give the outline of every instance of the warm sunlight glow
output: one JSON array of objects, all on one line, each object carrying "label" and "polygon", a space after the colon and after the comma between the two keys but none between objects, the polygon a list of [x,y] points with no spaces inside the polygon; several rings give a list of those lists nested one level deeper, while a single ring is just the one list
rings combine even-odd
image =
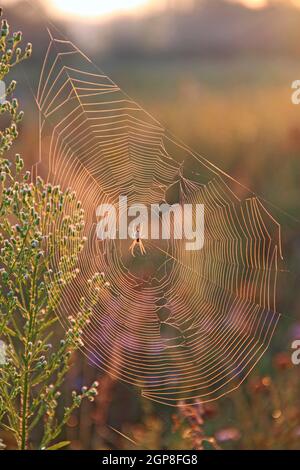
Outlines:
[{"label": "warm sunlight glow", "polygon": [[120,13],[133,11],[145,6],[151,2],[148,0],[52,0],[52,2],[57,11],[62,14],[69,14],[92,19],[92,18]]},{"label": "warm sunlight glow", "polygon": [[261,8],[265,7],[268,3],[268,0],[230,0],[236,3],[241,3],[247,7],[250,8]]}]

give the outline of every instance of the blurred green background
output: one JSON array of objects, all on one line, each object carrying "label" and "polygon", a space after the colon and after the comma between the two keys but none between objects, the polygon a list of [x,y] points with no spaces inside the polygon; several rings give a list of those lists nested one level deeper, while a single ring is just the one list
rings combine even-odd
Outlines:
[{"label": "blurred green background", "polygon": [[81,384],[97,378],[100,383],[100,393],[95,403],[87,405],[69,422],[65,438],[72,440],[71,449],[114,449],[139,448],[152,449],[199,448],[270,449],[283,448],[300,449],[300,367],[291,363],[291,341],[300,338],[299,291],[300,269],[300,107],[291,103],[292,82],[300,78],[300,10],[295,1],[231,2],[223,0],[173,1],[150,2],[142,9],[119,15],[118,8],[110,15],[88,18],[67,13],[64,7],[71,2],[13,1],[2,1],[6,16],[13,27],[23,31],[25,39],[33,43],[34,55],[30,62],[17,71],[20,97],[26,116],[18,145],[29,167],[35,160],[37,153],[37,122],[33,96],[48,41],[46,27],[52,22],[87,53],[118,85],[141,104],[169,129],[192,148],[250,188],[267,201],[266,205],[282,226],[284,263],[279,278],[278,309],[282,316],[268,352],[240,389],[213,404],[178,410],[155,404],[141,398],[139,391],[120,383],[90,366],[83,357],[75,357],[67,388],[80,388]]}]

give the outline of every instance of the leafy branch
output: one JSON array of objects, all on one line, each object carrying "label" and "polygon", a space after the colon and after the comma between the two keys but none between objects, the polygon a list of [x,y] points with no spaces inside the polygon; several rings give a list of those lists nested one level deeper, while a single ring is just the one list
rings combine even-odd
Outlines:
[{"label": "leafy branch", "polygon": [[[66,289],[79,274],[78,257],[83,247],[84,211],[74,192],[61,190],[58,186],[47,184],[40,178],[33,182],[29,172],[24,172],[24,162],[20,155],[16,155],[13,163],[4,156],[18,136],[18,125],[23,117],[14,94],[16,82],[12,81],[6,91],[6,99],[0,106],[0,113],[9,115],[10,123],[0,134],[0,339],[6,346],[5,363],[0,366],[0,427],[14,436],[18,448],[23,450],[33,447],[31,436],[36,427],[42,427],[42,437],[36,445],[39,449],[64,447],[66,442],[52,444],[60,435],[75,409],[79,407],[84,399],[92,401],[97,393],[97,381],[90,388],[83,387],[80,394],[73,390],[69,406],[64,406],[61,414],[59,406],[62,400],[60,389],[69,371],[71,354],[83,346],[83,333],[89,323],[93,308],[105,286],[103,275],[95,274],[90,281],[88,298],[82,298],[76,315],[68,317],[68,329],[56,349],[51,342],[54,327],[58,320],[56,310]],[[18,32],[9,37],[9,26],[6,20],[2,20],[0,44],[0,80],[4,79],[15,65],[31,56],[32,48],[28,43],[23,51],[21,47],[22,33]]]}]

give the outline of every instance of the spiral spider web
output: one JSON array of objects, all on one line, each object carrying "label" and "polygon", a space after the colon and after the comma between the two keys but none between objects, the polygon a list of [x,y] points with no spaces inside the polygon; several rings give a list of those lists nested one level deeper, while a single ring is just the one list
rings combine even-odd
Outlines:
[{"label": "spiral spider web", "polygon": [[[173,137],[148,113],[125,93],[68,40],[51,38],[40,77],[37,99],[40,115],[40,160],[35,167],[36,172],[46,175],[48,181],[75,190],[85,209],[87,243],[79,261],[80,273],[65,293],[58,312],[67,326],[69,313],[76,313],[79,298],[85,295],[87,282],[94,272],[104,272],[110,285],[94,308],[92,320],[84,333],[85,351],[90,361],[116,378],[141,388],[143,396],[170,405],[211,401],[238,387],[267,349],[279,318],[276,308],[276,280],[281,253],[280,226],[264,207],[261,201],[236,181]],[[146,256],[132,257],[128,250],[131,240],[98,240],[96,232],[96,208],[103,203],[116,204],[120,195],[126,195],[130,204],[175,203],[205,204],[205,240],[203,250],[186,252],[184,240],[145,240]]]}]

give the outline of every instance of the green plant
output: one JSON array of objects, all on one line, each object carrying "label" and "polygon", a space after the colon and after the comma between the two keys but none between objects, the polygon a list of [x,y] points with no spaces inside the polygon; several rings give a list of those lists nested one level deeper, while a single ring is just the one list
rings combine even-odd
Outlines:
[{"label": "green plant", "polygon": [[[7,89],[6,100],[0,106],[0,113],[9,115],[10,123],[0,134],[0,278],[1,282],[0,301],[0,339],[5,346],[5,361],[0,367],[0,428],[12,434],[19,449],[38,448],[61,448],[66,442],[54,444],[75,409],[79,407],[83,399],[93,400],[98,391],[96,381],[90,388],[84,387],[79,394],[73,390],[69,405],[60,407],[60,390],[70,366],[70,358],[73,352],[82,346],[82,333],[89,321],[93,306],[100,294],[100,288],[104,285],[103,276],[97,273],[90,282],[89,298],[81,299],[78,313],[68,319],[70,327],[56,348],[51,343],[55,325],[58,321],[56,310],[64,290],[78,274],[77,264],[78,256],[83,246],[84,212],[74,193],[46,184],[39,177],[35,183],[31,181],[29,172],[23,172],[23,159],[17,154],[13,163],[3,155],[10,149],[18,134],[18,125],[24,114],[18,110],[18,101],[12,96],[17,84],[13,80]],[[2,20],[0,47],[2,54],[0,64],[0,80],[4,79],[14,65],[31,56],[31,44],[27,45],[24,52],[20,47],[22,35],[19,31],[10,37],[8,22]],[[33,444],[32,435],[36,428],[41,429],[41,439]]]}]

